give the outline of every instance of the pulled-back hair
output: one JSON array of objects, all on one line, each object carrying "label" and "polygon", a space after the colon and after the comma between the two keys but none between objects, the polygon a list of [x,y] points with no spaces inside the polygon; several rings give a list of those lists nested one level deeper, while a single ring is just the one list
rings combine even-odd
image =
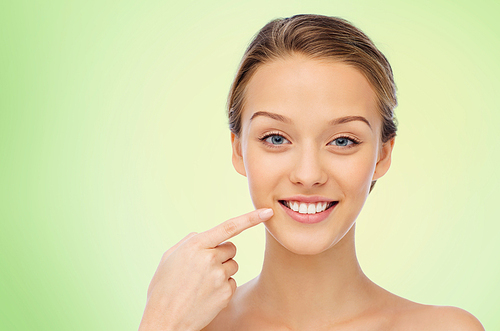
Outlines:
[{"label": "pulled-back hair", "polygon": [[[302,14],[287,18],[273,20],[265,25],[257,34],[248,47],[245,52],[230,90],[227,104],[230,129],[238,138],[241,132],[241,116],[245,101],[245,91],[252,76],[261,65],[279,59],[285,59],[294,55],[298,54],[315,59],[328,59],[348,64],[358,69],[367,79],[373,88],[377,96],[379,112],[382,118],[381,141],[384,143],[395,137],[397,128],[393,110],[397,106],[396,88],[391,67],[387,59],[364,33],[342,18],[308,14]],[[374,180],[369,191],[373,188]]]}]

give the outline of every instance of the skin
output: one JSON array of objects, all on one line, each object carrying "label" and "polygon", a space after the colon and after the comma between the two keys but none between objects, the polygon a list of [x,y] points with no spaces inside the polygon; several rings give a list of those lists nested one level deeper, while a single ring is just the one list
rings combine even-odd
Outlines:
[{"label": "skin", "polygon": [[236,246],[227,240],[247,229],[269,219],[273,214],[272,209],[260,209],[226,221],[211,229],[201,233],[191,233],[165,252],[149,286],[146,306],[138,331],[151,331],[156,330],[169,331],[174,330],[193,331],[200,330],[212,321],[223,308],[227,307],[236,290],[236,282],[231,276],[237,272],[239,266],[233,259],[236,253]]},{"label": "skin", "polygon": [[[390,293],[372,282],[363,272],[356,257],[354,236],[356,219],[368,196],[371,182],[383,176],[390,167],[394,139],[384,143],[380,140],[382,123],[374,90],[360,71],[344,63],[314,59],[293,55],[288,58],[273,61],[259,67],[250,81],[246,91],[246,101],[242,115],[242,131],[238,138],[232,133],[233,164],[237,172],[247,177],[252,200],[256,208],[273,208],[274,216],[264,223],[266,231],[266,247],[263,268],[259,276],[236,289],[229,303],[204,330],[470,330],[484,330],[478,320],[468,312],[455,307],[442,307],[418,304]],[[327,219],[315,224],[301,224],[288,216],[278,201],[297,194],[308,196],[318,195],[339,201]],[[363,116],[370,124],[358,120],[332,126],[327,122],[346,116]],[[289,118],[287,123],[265,116],[250,117],[257,112],[268,112]],[[284,138],[262,137],[269,134],[280,135]],[[350,138],[348,146],[343,146],[346,141],[338,137]]]}]

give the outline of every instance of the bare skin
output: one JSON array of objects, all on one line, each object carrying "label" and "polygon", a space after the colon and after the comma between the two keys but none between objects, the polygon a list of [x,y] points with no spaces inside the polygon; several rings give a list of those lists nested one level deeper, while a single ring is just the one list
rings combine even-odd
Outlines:
[{"label": "bare skin", "polygon": [[[355,252],[355,221],[368,195],[370,183],[384,175],[389,168],[394,139],[382,144],[380,140],[382,123],[378,112],[375,92],[364,76],[354,68],[342,63],[316,60],[296,55],[260,66],[247,86],[245,107],[242,114],[242,134],[238,137],[232,135],[233,165],[238,172],[247,177],[253,202],[256,208],[271,207],[276,213],[266,224],[266,247],[263,267],[260,276],[237,288],[230,302],[204,330],[364,330],[484,330],[478,320],[466,311],[453,307],[439,307],[419,304],[390,293],[369,280],[360,267]],[[280,201],[295,195],[318,196],[340,201],[328,218],[316,224],[302,224],[290,218]],[[331,120],[355,116],[366,120],[344,121],[340,124],[328,125]],[[272,114],[255,115],[263,112]]]},{"label": "bare skin", "polygon": [[[183,330],[187,331],[264,330],[321,331],[326,330],[430,330],[479,331],[484,329],[476,318],[464,310],[453,307],[441,307],[418,304],[390,293],[369,280],[360,268],[355,251],[355,221],[368,196],[371,182],[382,177],[389,169],[394,140],[381,142],[381,122],[375,93],[366,78],[357,69],[342,63],[294,56],[262,65],[254,74],[247,86],[245,108],[242,114],[242,132],[238,138],[232,133],[233,164],[237,172],[247,177],[252,200],[257,211],[230,220],[202,233],[189,235],[165,253],[148,290],[148,298],[140,330]],[[259,222],[266,227],[266,247],[263,268],[258,277],[238,288],[232,277],[239,267],[234,260],[237,248],[227,240]],[[305,223],[283,202],[306,198],[335,203],[327,216],[316,222]],[[273,215],[257,216],[265,208],[271,208]]]},{"label": "bare skin", "polygon": [[165,252],[149,286],[146,306],[138,331],[148,331],[159,330],[166,331],[175,330],[196,331],[200,330],[213,320],[222,309],[226,307],[234,294],[236,289],[236,282],[231,276],[237,272],[239,266],[233,259],[236,253],[236,246],[227,240],[247,229],[269,219],[273,213],[272,209],[260,209],[226,221],[211,229],[201,233],[191,233]]},{"label": "bare skin", "polygon": [[[465,331],[484,330],[480,322],[472,315],[464,310],[454,307],[424,305],[400,297],[380,287],[366,277],[355,260],[353,265],[349,266],[353,260],[341,262],[337,265],[330,265],[330,276],[333,284],[345,283],[346,287],[337,288],[337,297],[328,298],[324,291],[314,291],[315,286],[326,286],[326,282],[316,284],[314,274],[318,269],[307,269],[311,264],[296,265],[289,269],[285,280],[279,280],[269,274],[267,268],[274,263],[280,264],[280,258],[266,252],[264,266],[261,275],[238,287],[229,304],[203,331],[240,331],[263,330],[290,331],[308,330],[353,331],[374,331],[461,330]],[[338,281],[343,277],[342,273],[333,271],[346,266],[354,271],[350,280]],[[342,241],[342,245],[353,247],[354,226]],[[329,311],[320,307],[329,301],[338,304],[338,309]],[[303,283],[306,276],[313,277],[307,282]],[[272,241],[268,233],[267,239]]]}]

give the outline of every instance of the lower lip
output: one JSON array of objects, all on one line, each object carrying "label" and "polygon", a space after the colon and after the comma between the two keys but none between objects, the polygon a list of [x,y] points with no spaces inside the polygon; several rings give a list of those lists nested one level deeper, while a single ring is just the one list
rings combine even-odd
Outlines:
[{"label": "lower lip", "polygon": [[317,213],[313,214],[302,214],[286,207],[283,204],[279,203],[281,206],[290,217],[296,221],[301,223],[310,224],[318,223],[326,219],[337,205],[338,203],[322,212]]}]

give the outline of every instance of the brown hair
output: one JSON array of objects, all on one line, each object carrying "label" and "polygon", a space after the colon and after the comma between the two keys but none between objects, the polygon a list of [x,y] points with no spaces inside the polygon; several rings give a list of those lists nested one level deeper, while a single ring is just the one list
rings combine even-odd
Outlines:
[{"label": "brown hair", "polygon": [[[380,115],[382,116],[382,128],[381,139],[384,143],[395,137],[397,128],[393,110],[397,106],[396,88],[391,67],[387,59],[364,33],[342,18],[308,14],[302,14],[287,18],[272,20],[259,31],[248,47],[245,52],[230,90],[227,104],[230,129],[238,138],[241,132],[241,116],[245,100],[245,91],[249,81],[260,65],[278,59],[283,59],[298,53],[316,59],[329,59],[339,61],[353,66],[363,73],[374,89],[377,96]],[[371,191],[376,181],[372,181]]]}]

